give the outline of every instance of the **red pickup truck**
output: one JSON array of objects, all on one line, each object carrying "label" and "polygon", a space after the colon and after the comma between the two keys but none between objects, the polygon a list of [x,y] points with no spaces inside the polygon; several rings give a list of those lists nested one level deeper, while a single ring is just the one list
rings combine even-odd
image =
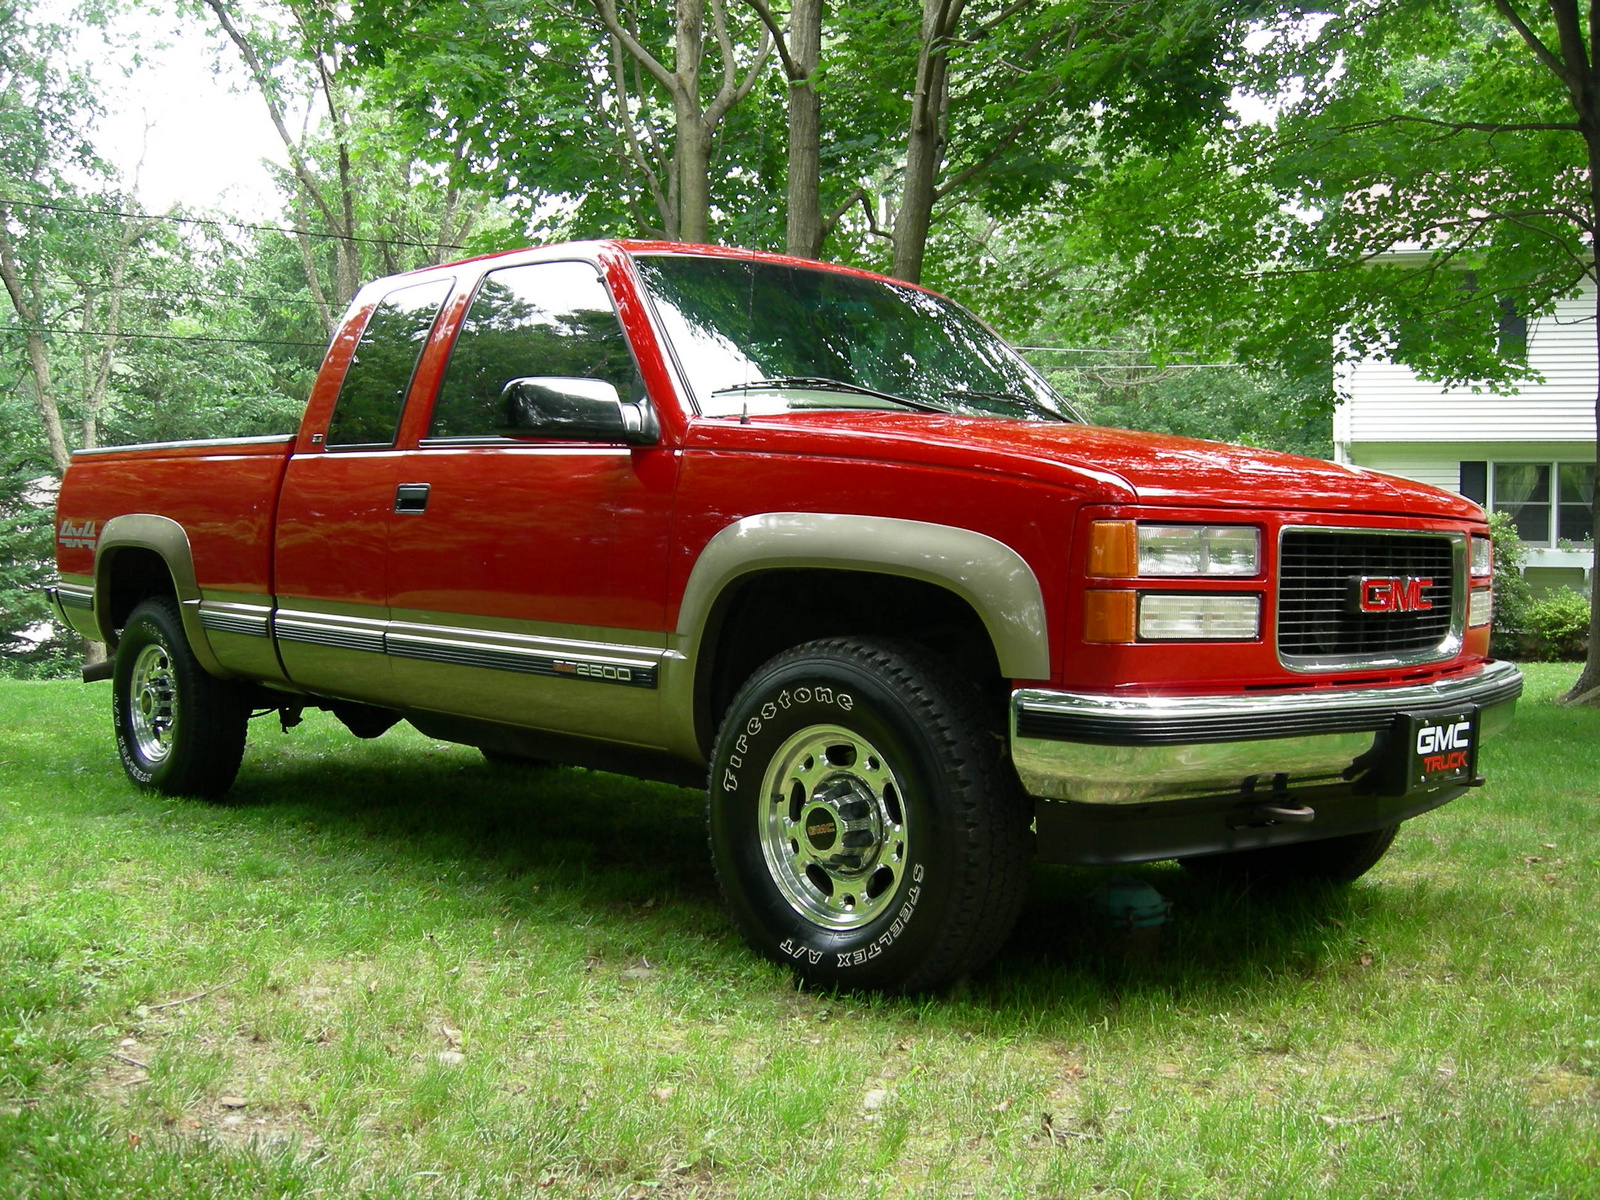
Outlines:
[{"label": "red pickup truck", "polygon": [[330,346],[296,435],[80,451],[59,492],[57,605],[62,620],[112,650],[113,710],[120,759],[135,783],[167,793],[218,795],[234,781],[251,711],[325,707],[364,737],[404,719],[431,737],[481,747],[487,756],[555,761],[708,786],[712,858],[735,919],[754,947],[820,984],[923,989],[975,969],[1002,943],[1023,897],[1031,862],[1119,863],[1176,858],[1208,871],[1354,878],[1379,859],[1400,823],[1478,785],[1477,745],[1509,720],[1522,683],[1515,667],[1488,659],[1491,548],[1481,510],[1457,495],[1369,472],[1259,450],[1086,426],[984,323],[929,291],[861,272],[758,253],[650,242],[594,242],[515,252],[383,279],[360,292]]}]

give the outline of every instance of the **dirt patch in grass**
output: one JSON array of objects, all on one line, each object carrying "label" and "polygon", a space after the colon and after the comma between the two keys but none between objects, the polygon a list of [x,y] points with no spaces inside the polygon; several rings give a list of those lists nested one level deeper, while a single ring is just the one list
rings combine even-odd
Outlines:
[{"label": "dirt patch in grass", "polygon": [[1600,1103],[1600,1080],[1589,1074],[1572,1071],[1559,1066],[1550,1068],[1534,1075],[1529,1082],[1528,1091],[1529,1102],[1537,1108],[1576,1102]]}]

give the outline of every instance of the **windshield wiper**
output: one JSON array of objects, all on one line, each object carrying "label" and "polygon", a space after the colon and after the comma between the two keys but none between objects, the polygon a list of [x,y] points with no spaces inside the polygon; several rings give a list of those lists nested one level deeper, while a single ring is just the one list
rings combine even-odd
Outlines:
[{"label": "windshield wiper", "polygon": [[742,391],[791,388],[841,392],[872,397],[912,409],[948,415],[948,410],[940,406],[891,394],[848,382],[825,377],[803,376],[787,376],[761,379],[715,389],[711,394],[716,395]]},{"label": "windshield wiper", "polygon": [[1072,423],[1072,418],[1053,409],[1041,401],[1023,394],[998,390],[992,391],[957,389],[952,389],[941,392],[941,398],[957,401],[997,401],[1013,404],[1026,411],[1054,422]]}]

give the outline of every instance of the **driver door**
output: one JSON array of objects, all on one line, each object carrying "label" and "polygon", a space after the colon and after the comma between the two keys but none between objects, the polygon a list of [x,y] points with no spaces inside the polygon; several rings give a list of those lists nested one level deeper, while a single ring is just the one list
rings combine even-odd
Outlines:
[{"label": "driver door", "polygon": [[648,405],[631,351],[598,270],[587,262],[563,261],[508,266],[485,274],[462,320],[423,440],[400,458],[397,480],[408,501],[392,518],[388,563],[389,649],[397,686],[422,707],[461,716],[652,747],[662,745],[657,671],[666,649],[665,594],[668,528],[677,461],[671,449],[608,439],[584,442],[518,425],[505,406],[518,394],[512,380],[603,380],[642,412]]}]

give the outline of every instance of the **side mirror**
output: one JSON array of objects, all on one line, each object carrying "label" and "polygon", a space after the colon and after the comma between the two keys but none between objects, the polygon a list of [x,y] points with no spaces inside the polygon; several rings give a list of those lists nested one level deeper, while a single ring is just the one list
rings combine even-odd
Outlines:
[{"label": "side mirror", "polygon": [[616,442],[635,445],[653,445],[659,438],[659,428],[646,402],[625,403],[614,385],[604,380],[569,377],[521,377],[510,380],[501,391],[501,432],[562,440]]}]

